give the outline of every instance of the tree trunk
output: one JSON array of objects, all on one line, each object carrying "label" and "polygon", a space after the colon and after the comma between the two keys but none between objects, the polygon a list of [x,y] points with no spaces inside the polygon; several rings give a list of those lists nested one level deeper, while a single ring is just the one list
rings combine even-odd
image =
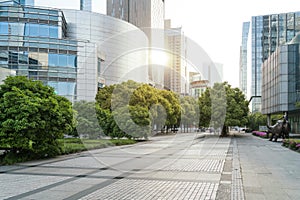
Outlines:
[{"label": "tree trunk", "polygon": [[228,135],[228,126],[226,126],[224,125],[222,129],[221,136],[222,137],[227,137]]}]

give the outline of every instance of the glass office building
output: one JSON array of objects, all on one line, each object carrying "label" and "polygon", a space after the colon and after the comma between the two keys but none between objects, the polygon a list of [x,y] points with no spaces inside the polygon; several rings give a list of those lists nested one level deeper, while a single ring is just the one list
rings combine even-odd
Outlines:
[{"label": "glass office building", "polygon": [[36,80],[40,80],[46,84],[54,87],[57,94],[61,95],[73,100],[76,95],[76,82],[77,60],[77,41],[66,39],[67,29],[67,25],[63,14],[60,10],[52,9],[46,9],[23,6],[18,1],[10,1],[12,5],[6,1],[0,3],[0,70],[10,74],[17,75],[23,75]]},{"label": "glass office building", "polygon": [[99,87],[112,84],[119,83],[130,79],[141,82],[148,82],[147,54],[147,50],[141,50],[137,51],[137,49],[147,49],[148,45],[148,39],[144,32],[133,25],[118,19],[97,13],[87,11],[73,10],[66,10],[43,8],[27,6],[31,1],[23,1],[24,5],[19,1],[12,1],[0,1],[0,82],[4,80],[7,75],[23,75],[35,80],[40,80],[45,84],[54,87],[56,93],[67,98],[73,102],[83,100],[90,101],[94,101]]},{"label": "glass office building", "polygon": [[7,5],[23,5],[34,6],[34,0],[0,0],[0,4],[2,5],[6,4]]},{"label": "glass office building", "polygon": [[300,30],[300,12],[292,12],[290,13],[286,13],[267,15],[260,16],[256,16],[252,17],[252,42],[251,40],[252,48],[252,77],[251,84],[252,92],[251,90],[252,106],[252,112],[257,112],[261,111],[261,106],[262,72],[262,63],[275,51],[277,47],[291,41]]},{"label": "glass office building", "polygon": [[270,116],[272,114],[281,114],[285,112],[288,114],[289,120],[292,126],[292,132],[296,133],[300,133],[300,112],[299,114],[300,108],[296,106],[296,102],[300,102],[300,64],[299,60],[300,56],[299,49],[300,35],[298,35],[291,43],[283,45],[277,48],[275,52],[264,62],[262,67],[263,71],[262,83],[262,113]]},{"label": "glass office building", "polygon": [[239,81],[239,87],[243,93],[247,96],[247,59],[248,52],[247,49],[249,30],[250,26],[250,22],[245,22],[243,23],[242,38],[242,43],[240,49],[240,62]]}]

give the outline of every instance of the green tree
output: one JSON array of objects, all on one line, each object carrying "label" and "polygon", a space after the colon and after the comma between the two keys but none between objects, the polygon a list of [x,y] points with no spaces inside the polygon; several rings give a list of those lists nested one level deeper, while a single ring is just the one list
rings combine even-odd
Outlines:
[{"label": "green tree", "polygon": [[26,77],[20,76],[13,77],[8,77],[0,87],[0,146],[11,148],[11,153],[24,153],[32,152],[36,157],[53,156],[59,154],[59,148],[57,139],[62,138],[64,134],[68,134],[72,132],[75,125],[73,114],[72,104],[66,98],[56,95],[53,88],[44,85],[39,81],[28,80]]},{"label": "green tree", "polygon": [[114,87],[100,89],[96,97],[96,107],[99,123],[104,133],[112,137],[122,137],[147,138],[153,131],[154,126],[158,130],[165,126],[169,128],[178,124],[180,113],[180,108],[179,101],[175,93],[168,91],[157,89],[147,84],[143,84],[132,81],[128,81],[112,86]]},{"label": "green tree", "polygon": [[207,88],[204,93],[200,96],[198,100],[199,106],[199,127],[209,127],[211,118],[211,107],[210,88]]},{"label": "green tree", "polygon": [[199,98],[200,112],[200,120],[204,118],[204,122],[200,121],[200,124],[203,123],[207,125],[209,119],[210,119],[210,123],[212,127],[218,128],[216,127],[222,128],[221,136],[226,136],[228,133],[228,126],[244,126],[247,122],[247,117],[249,112],[248,103],[245,96],[239,88],[233,88],[226,82],[223,83],[218,83],[214,84],[213,88],[208,90]]},{"label": "green tree", "polygon": [[181,98],[181,124],[182,124],[184,128],[184,132],[187,130],[188,133],[188,128],[192,126],[198,126],[199,116],[199,112],[198,103],[195,98],[188,96],[186,96]]},{"label": "green tree", "polygon": [[[163,90],[159,90],[159,104],[163,106],[165,110],[166,118],[165,124],[167,133],[170,128],[175,128],[179,127],[181,118],[181,107],[180,100],[179,96],[175,93],[171,91]],[[165,115],[160,113],[162,112],[159,112],[161,116],[163,116]]]},{"label": "green tree", "polygon": [[249,127],[249,129],[254,130],[259,130],[259,126],[266,126],[267,124],[267,116],[262,114],[263,113],[257,112],[253,113],[252,113],[248,115],[248,118],[247,127]]},{"label": "green tree", "polygon": [[100,137],[101,135],[101,130],[98,121],[96,113],[95,104],[95,102],[92,102],[81,101],[74,103],[73,108],[76,112],[76,117],[77,123],[76,130],[79,135],[82,135],[87,136],[91,139],[95,139]]}]

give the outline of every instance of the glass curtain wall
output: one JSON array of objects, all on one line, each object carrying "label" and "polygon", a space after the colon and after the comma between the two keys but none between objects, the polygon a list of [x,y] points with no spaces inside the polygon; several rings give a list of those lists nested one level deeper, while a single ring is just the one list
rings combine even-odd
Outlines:
[{"label": "glass curtain wall", "polygon": [[[76,99],[77,58],[77,42],[73,40],[69,40],[65,39],[66,33],[66,24],[62,11],[51,9],[41,9],[32,7],[5,5],[0,2],[0,68],[10,70],[12,74],[19,75],[23,75],[36,80],[40,80],[46,84],[55,88],[56,93],[72,100]],[[26,3],[28,1],[22,1]]]}]

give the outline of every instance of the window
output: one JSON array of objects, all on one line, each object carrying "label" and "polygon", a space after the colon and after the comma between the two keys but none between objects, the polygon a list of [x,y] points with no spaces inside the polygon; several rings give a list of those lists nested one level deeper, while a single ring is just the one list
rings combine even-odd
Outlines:
[{"label": "window", "polygon": [[67,66],[75,68],[77,67],[76,60],[76,56],[74,55],[68,55],[68,62]]},{"label": "window", "polygon": [[48,62],[49,66],[58,66],[58,54],[49,54],[48,57],[49,58]]},{"label": "window", "polygon": [[40,25],[39,30],[39,36],[44,37],[49,37],[49,26],[47,25]]},{"label": "window", "polygon": [[49,26],[49,34],[50,38],[58,38],[58,27],[56,26]]},{"label": "window", "polygon": [[2,34],[7,35],[8,33],[8,23],[6,22],[0,22],[0,34]]},{"label": "window", "polygon": [[67,66],[68,61],[67,57],[68,56],[64,54],[60,54],[58,55],[59,59],[59,66]]}]

